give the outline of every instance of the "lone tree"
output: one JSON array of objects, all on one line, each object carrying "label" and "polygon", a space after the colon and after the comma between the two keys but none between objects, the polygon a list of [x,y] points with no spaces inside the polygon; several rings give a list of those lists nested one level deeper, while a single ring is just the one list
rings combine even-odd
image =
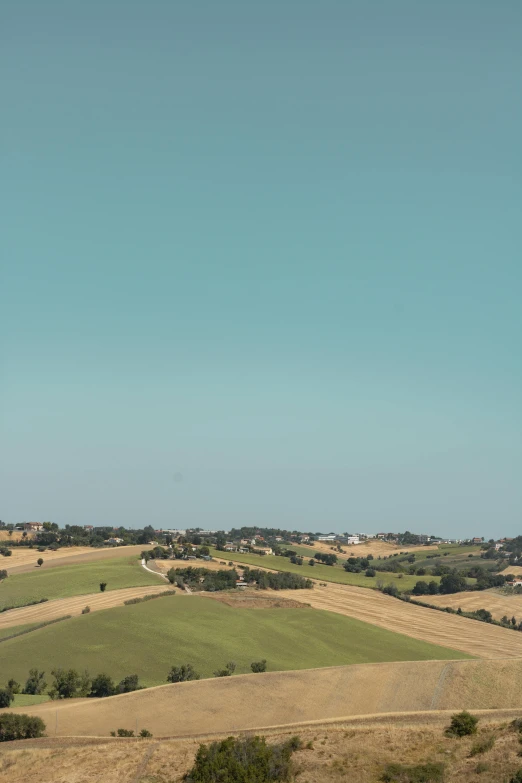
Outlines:
[{"label": "lone tree", "polygon": [[451,719],[451,722],[445,733],[450,736],[461,737],[475,734],[477,731],[478,718],[477,718],[466,711],[462,711],[462,712],[454,714]]},{"label": "lone tree", "polygon": [[38,566],[40,567],[42,566],[44,562],[43,558],[39,557],[37,561]]},{"label": "lone tree", "polygon": [[172,567],[167,573],[167,578],[170,584],[175,584],[176,580],[176,570]]},{"label": "lone tree", "polygon": [[99,586],[101,592],[105,592],[107,585],[107,583],[105,582],[101,582]]}]

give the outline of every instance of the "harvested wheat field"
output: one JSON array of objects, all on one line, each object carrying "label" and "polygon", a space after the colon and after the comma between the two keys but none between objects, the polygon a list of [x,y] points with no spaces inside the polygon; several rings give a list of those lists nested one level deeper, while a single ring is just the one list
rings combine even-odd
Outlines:
[{"label": "harvested wheat field", "polygon": [[[462,651],[474,656],[485,658],[522,658],[522,634],[508,629],[418,606],[402,601],[373,590],[329,583],[327,587],[316,586],[311,590],[299,590],[299,599],[315,608],[336,612],[413,637]],[[296,591],[286,590],[279,592],[282,597],[292,597]]]},{"label": "harvested wheat field", "polygon": [[167,584],[121,589],[102,593],[100,592],[50,601],[43,603],[11,610],[0,613],[0,629],[26,624],[43,622],[67,615],[80,615],[85,607],[89,606],[91,611],[107,609],[124,604],[126,600],[141,597],[146,595],[165,592],[169,588]]},{"label": "harvested wheat field", "polygon": [[2,567],[6,568],[9,574],[27,572],[39,568],[36,563],[37,559],[41,557],[44,561],[42,569],[58,566],[97,561],[116,557],[121,558],[127,555],[139,557],[144,547],[140,545],[105,548],[77,547],[65,547],[55,551],[47,550],[41,553],[35,548],[31,549],[27,547],[13,547],[11,556],[2,560]]},{"label": "harvested wheat field", "polygon": [[497,661],[472,660],[468,661],[427,661],[369,664],[235,676],[160,686],[104,699],[51,702],[13,710],[39,716],[61,736],[107,736],[115,728],[146,728],[156,736],[188,736],[196,734],[228,733],[306,722],[346,718],[350,716],[447,709],[522,708],[522,660]]},{"label": "harvested wheat field", "polygon": [[510,620],[514,615],[518,622],[522,620],[522,594],[514,595],[507,595],[493,590],[480,591],[447,595],[426,596],[422,599],[437,606],[445,607],[447,606],[456,609],[460,608],[464,611],[471,612],[482,608],[490,611],[495,619],[500,620],[503,616],[507,616]]},{"label": "harvested wheat field", "polygon": [[520,576],[522,573],[522,566],[509,566],[504,569],[504,570],[500,572],[503,576],[504,575],[512,574],[516,576]]},{"label": "harvested wheat field", "polygon": [[[298,735],[304,747],[292,755],[295,778],[306,783],[337,783],[348,780],[352,783],[374,783],[381,778],[387,764],[401,762],[409,765],[432,763],[445,765],[445,783],[475,783],[480,763],[480,783],[496,783],[507,781],[520,766],[518,734],[509,724],[518,715],[510,710],[497,713],[479,712],[479,734],[472,738],[452,739],[444,736],[444,729],[449,723],[450,713],[442,712],[381,716],[370,719],[356,719],[258,732],[266,737],[268,744],[286,742],[291,736]],[[48,739],[5,744],[0,750],[0,783],[93,783],[180,783],[182,777],[192,766],[200,739],[161,740],[107,739],[100,740],[74,740]],[[495,739],[493,747],[479,756],[471,757],[470,752],[476,740],[481,741],[491,736]],[[213,735],[200,741],[208,742],[222,737]]]},{"label": "harvested wheat field", "polygon": [[[427,552],[440,549],[437,545],[423,546],[413,546],[392,544],[378,539],[370,539],[356,545],[348,545],[342,544],[341,547],[347,555],[359,557],[364,557],[371,553],[374,557],[383,556],[388,556],[397,552]],[[299,547],[310,551],[310,558],[316,550],[318,552],[334,553],[338,554],[333,543],[316,541],[309,545],[300,543]],[[291,549],[291,544],[287,546]]]}]

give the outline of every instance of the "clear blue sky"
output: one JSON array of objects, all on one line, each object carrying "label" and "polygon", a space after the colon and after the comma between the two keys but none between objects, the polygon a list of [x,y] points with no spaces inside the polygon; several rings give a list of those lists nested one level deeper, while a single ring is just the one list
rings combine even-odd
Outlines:
[{"label": "clear blue sky", "polygon": [[0,517],[8,522],[47,519],[64,523],[225,527],[252,524],[334,531],[414,530],[452,536],[522,533],[522,3],[518,0],[337,0],[186,0],[93,0],[89,2],[4,0],[0,13],[0,58],[2,117],[0,325]]}]

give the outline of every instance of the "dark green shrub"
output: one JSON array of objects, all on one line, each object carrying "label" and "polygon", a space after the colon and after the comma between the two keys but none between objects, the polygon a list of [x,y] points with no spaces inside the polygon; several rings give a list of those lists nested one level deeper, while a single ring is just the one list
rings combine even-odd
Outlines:
[{"label": "dark green shrub", "polygon": [[122,737],[134,737],[134,731],[132,730],[127,730],[121,728],[117,730],[117,736]]},{"label": "dark green shrub", "polygon": [[365,574],[366,577],[374,577],[376,576],[376,572],[375,569],[371,568],[367,568],[369,569],[366,569]]},{"label": "dark green shrub", "polygon": [[291,758],[295,737],[290,742],[279,745],[267,745],[265,738],[255,737],[236,739],[230,737],[223,741],[200,746],[196,755],[194,766],[182,779],[188,783],[257,783],[269,783],[273,781],[289,781],[291,772]]},{"label": "dark green shrub", "polygon": [[82,610],[82,615],[85,614],[90,613],[91,610],[89,606],[87,606],[83,609]]},{"label": "dark green shrub", "polygon": [[214,677],[226,677],[231,676],[234,672],[237,665],[233,662],[228,662],[224,669],[218,670],[214,672]]},{"label": "dark green shrub", "polygon": [[152,733],[146,729],[142,729],[139,734],[140,737],[145,738],[149,738],[153,737]]},{"label": "dark green shrub", "polygon": [[446,730],[446,734],[451,736],[460,737],[471,735],[476,733],[477,731],[478,718],[477,718],[466,711],[462,711],[462,712],[454,714],[451,719],[450,725]]},{"label": "dark green shrub", "polygon": [[381,778],[384,783],[441,783],[444,779],[444,765],[439,763],[430,763],[418,765],[388,764]]},{"label": "dark green shrub", "polygon": [[7,570],[3,569],[0,569],[0,581],[1,581],[7,578],[8,574]]},{"label": "dark green shrub", "polygon": [[130,675],[126,677],[118,684],[116,689],[118,693],[126,693],[131,692],[139,690],[143,687],[139,685],[139,681],[138,675]]},{"label": "dark green shrub", "polygon": [[266,672],[267,664],[267,663],[266,659],[264,659],[260,661],[255,661],[251,663],[251,669],[253,673],[259,673]]},{"label": "dark green shrub", "polygon": [[13,694],[17,694],[20,693],[20,689],[21,687],[19,683],[15,680],[12,678],[8,681],[7,685],[7,689]]},{"label": "dark green shrub", "polygon": [[200,680],[200,674],[194,670],[191,664],[184,664],[178,667],[173,666],[167,677],[167,682],[174,683],[196,680]]},{"label": "dark green shrub", "polygon": [[106,582],[102,582],[99,584],[100,590],[101,592],[105,592],[107,585],[107,583]]},{"label": "dark green shrub", "polygon": [[13,692],[6,688],[4,689],[0,689],[0,708],[6,708],[10,706],[14,698]]},{"label": "dark green shrub", "polygon": [[39,695],[43,693],[47,684],[45,680],[45,672],[41,672],[37,669],[31,669],[29,672],[29,677],[21,693],[32,695]]},{"label": "dark green shrub", "polygon": [[0,715],[0,742],[5,741],[33,738],[44,736],[45,724],[40,718],[31,716],[25,714],[5,713]]},{"label": "dark green shrub", "polygon": [[522,768],[520,768],[510,779],[509,783],[522,783]]},{"label": "dark green shrub", "polygon": [[101,698],[110,696],[116,694],[116,687],[111,677],[107,674],[101,673],[94,677],[91,684],[91,689],[89,695],[90,697]]}]

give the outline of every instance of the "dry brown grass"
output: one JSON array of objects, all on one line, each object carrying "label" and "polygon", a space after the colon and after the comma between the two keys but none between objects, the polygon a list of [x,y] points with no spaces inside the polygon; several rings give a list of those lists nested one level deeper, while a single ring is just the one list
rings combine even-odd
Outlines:
[{"label": "dry brown grass", "polygon": [[[311,742],[312,748],[304,748],[293,755],[296,780],[306,783],[374,783],[380,778],[387,763],[419,764],[436,762],[446,764],[446,783],[504,783],[522,764],[517,754],[519,749],[518,735],[508,724],[517,714],[503,712],[480,714],[479,738],[495,735],[495,746],[482,756],[470,757],[470,749],[476,738],[452,739],[444,736],[444,728],[449,723],[450,713],[437,712],[427,715],[422,713],[403,716],[388,715],[370,719],[348,720],[262,732],[270,743],[280,743],[297,734],[305,745]],[[78,741],[48,740],[6,744],[0,751],[0,783],[103,783],[179,783],[183,775],[192,765],[200,740],[192,738],[173,740],[110,740],[86,744]],[[478,763],[487,767],[479,776],[476,771]],[[203,739],[209,741],[218,737],[213,735]]]},{"label": "dry brown grass", "polygon": [[0,613],[0,628],[11,627],[30,623],[43,622],[67,615],[80,615],[85,607],[89,606],[92,611],[107,609],[123,604],[126,600],[151,594],[163,592],[169,588],[168,583],[157,586],[152,586],[128,588],[101,593],[100,592],[50,601],[40,604],[15,609]]},{"label": "dry brown grass", "polygon": [[[400,551],[409,552],[438,550],[438,545],[422,546],[410,546],[393,544],[377,539],[369,539],[355,546],[341,545],[341,547],[349,556],[364,557],[371,553],[374,557],[383,556],[388,556]],[[310,550],[310,557],[316,551],[339,554],[330,542],[315,542],[310,545],[303,544],[299,545]]]},{"label": "dry brown grass", "polygon": [[[332,611],[362,620],[406,635],[484,658],[513,658],[522,657],[522,634],[503,628],[431,609],[420,607],[385,595],[375,590],[328,583],[327,587],[316,586],[311,590],[299,590],[299,600],[309,603],[312,607]],[[292,597],[293,591],[280,591],[281,596]]]},{"label": "dry brown grass", "polygon": [[270,672],[260,675],[244,675],[161,686],[105,699],[51,702],[15,710],[41,716],[54,734],[57,716],[57,736],[108,736],[110,731],[120,727],[132,729],[146,727],[156,736],[190,736],[196,734],[227,733],[313,721],[340,719],[350,716],[447,709],[522,708],[522,660],[433,661],[368,664],[284,672]]},{"label": "dry brown grass", "polygon": [[[23,536],[23,531],[12,531],[12,535],[9,535],[9,531],[4,530],[0,530],[0,542],[5,542],[22,540]],[[26,538],[32,539],[36,538],[34,533],[28,533]]]},{"label": "dry brown grass", "polygon": [[448,595],[427,596],[422,599],[437,606],[450,607],[455,609],[462,608],[463,611],[471,612],[483,608],[491,612],[494,618],[498,620],[507,615],[510,620],[513,615],[520,621],[522,618],[522,594],[516,595],[508,595],[492,590],[471,592]]},{"label": "dry brown grass", "polygon": [[37,559],[42,556],[44,562],[43,569],[47,568],[114,558],[121,558],[127,556],[139,556],[144,547],[136,544],[136,546],[127,546],[106,548],[74,547],[61,548],[55,551],[50,550],[40,553],[36,548],[32,549],[24,547],[13,548],[11,557],[2,559],[2,566],[7,569],[9,573],[19,573],[31,571],[35,568]]},{"label": "dry brown grass", "polygon": [[522,573],[522,566],[508,566],[503,571],[499,572],[504,575],[510,574],[514,574],[516,576],[520,576]]}]

